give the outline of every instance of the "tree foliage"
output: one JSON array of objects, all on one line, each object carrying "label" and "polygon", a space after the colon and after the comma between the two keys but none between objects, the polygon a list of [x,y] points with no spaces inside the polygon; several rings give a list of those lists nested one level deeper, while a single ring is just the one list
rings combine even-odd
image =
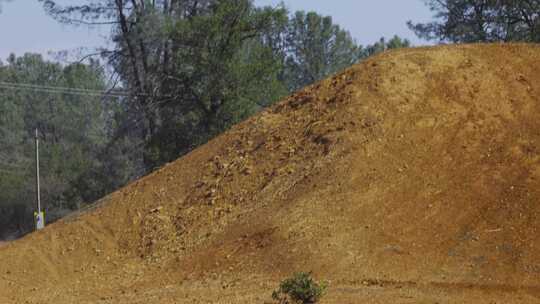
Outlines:
[{"label": "tree foliage", "polygon": [[[104,75],[95,61],[87,65],[81,64],[63,65],[46,61],[39,55],[28,54],[22,57],[11,56],[5,65],[0,65],[0,82],[4,83],[0,88],[0,172],[0,207],[6,217],[0,217],[0,234],[6,230],[26,231],[31,228],[35,197],[34,184],[34,130],[39,128],[39,136],[41,143],[41,153],[42,196],[49,218],[53,219],[84,202],[88,202],[102,195],[104,191],[88,187],[91,181],[80,179],[82,175],[92,171],[103,165],[104,159],[99,157],[109,140],[111,115],[110,103],[94,96],[63,94],[45,94],[32,90],[31,85],[62,87],[75,87],[91,89],[104,89]],[[23,90],[10,88],[9,83],[24,83],[27,88]]]},{"label": "tree foliage", "polygon": [[[270,38],[273,32],[284,26],[286,11],[281,8],[256,8],[250,0],[162,1],[145,1],[104,0],[100,1],[89,1],[87,5],[61,7],[50,1],[43,1],[50,14],[63,22],[76,23],[108,23],[114,26],[112,38],[115,48],[101,52],[121,78],[126,88],[132,92],[131,107],[139,109],[143,114],[143,129],[145,165],[149,169],[176,158],[254,112],[262,105],[270,103],[286,91],[277,80],[279,63],[273,57]],[[263,90],[254,90],[255,85],[262,85]]]},{"label": "tree foliage", "polygon": [[425,0],[426,4],[435,14],[434,21],[426,23],[418,23],[408,22],[409,27],[421,38],[443,42],[460,43],[506,41],[517,41],[540,42],[540,0],[522,0],[518,1],[510,0]]},{"label": "tree foliage", "polygon": [[362,57],[361,49],[352,38],[349,32],[342,29],[334,23],[330,16],[324,17],[314,12],[307,12],[300,11],[295,13],[289,22],[286,33],[285,66],[284,71],[285,81],[288,86],[289,90],[294,91],[346,68],[357,62]]},{"label": "tree foliage", "polygon": [[366,58],[373,55],[389,50],[393,49],[406,48],[411,47],[411,44],[409,40],[400,38],[400,37],[396,35],[388,41],[383,37],[378,41],[371,45],[366,46],[362,51],[362,58]]}]

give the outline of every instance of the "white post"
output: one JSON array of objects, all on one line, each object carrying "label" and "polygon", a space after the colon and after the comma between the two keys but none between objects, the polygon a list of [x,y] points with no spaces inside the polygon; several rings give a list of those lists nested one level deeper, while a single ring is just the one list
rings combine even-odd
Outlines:
[{"label": "white post", "polygon": [[39,168],[40,170],[39,159],[39,133],[37,127],[35,130],[35,156],[36,172],[35,170],[36,178],[36,197],[37,211],[35,214],[35,222],[37,230],[43,229],[45,225],[44,216],[43,212],[41,211],[40,188],[40,175]]}]

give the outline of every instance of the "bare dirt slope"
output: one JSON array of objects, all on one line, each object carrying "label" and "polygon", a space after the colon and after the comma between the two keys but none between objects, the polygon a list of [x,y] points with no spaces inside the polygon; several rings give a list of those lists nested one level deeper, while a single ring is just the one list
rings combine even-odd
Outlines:
[{"label": "bare dirt slope", "polygon": [[380,55],[300,92],[243,123],[190,154],[104,199],[96,209],[66,220],[0,248],[0,303],[266,303],[278,281],[296,271],[314,271],[315,276],[331,281],[326,303],[540,303],[540,115],[540,46],[523,45],[470,45],[401,50]]}]

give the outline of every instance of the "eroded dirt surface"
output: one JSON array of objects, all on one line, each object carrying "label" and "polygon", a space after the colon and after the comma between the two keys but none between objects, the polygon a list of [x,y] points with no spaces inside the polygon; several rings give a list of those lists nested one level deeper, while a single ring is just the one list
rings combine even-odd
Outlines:
[{"label": "eroded dirt surface", "polygon": [[72,217],[0,248],[0,303],[266,303],[280,280],[296,271],[310,271],[331,283],[325,303],[540,303],[540,245],[540,155],[540,47],[529,45],[467,45],[402,50],[383,54],[299,92],[241,124],[192,153],[104,199],[99,206],[79,216]]}]

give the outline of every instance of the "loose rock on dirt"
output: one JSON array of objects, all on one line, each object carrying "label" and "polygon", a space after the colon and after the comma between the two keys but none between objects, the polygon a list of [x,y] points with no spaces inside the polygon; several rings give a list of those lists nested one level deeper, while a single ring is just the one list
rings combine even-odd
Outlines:
[{"label": "loose rock on dirt", "polygon": [[331,282],[325,303],[536,303],[540,301],[540,216],[540,47],[531,45],[497,45],[471,45],[410,49],[384,53],[299,92],[242,123],[188,155],[107,197],[100,206],[85,214],[59,222],[0,249],[0,303],[266,303],[280,280],[297,271],[313,271],[316,277]]}]

